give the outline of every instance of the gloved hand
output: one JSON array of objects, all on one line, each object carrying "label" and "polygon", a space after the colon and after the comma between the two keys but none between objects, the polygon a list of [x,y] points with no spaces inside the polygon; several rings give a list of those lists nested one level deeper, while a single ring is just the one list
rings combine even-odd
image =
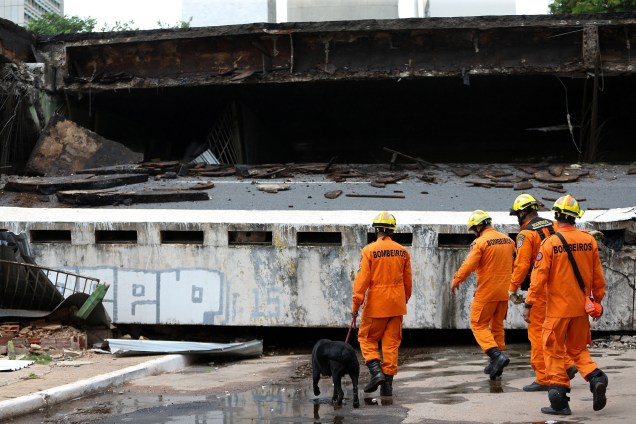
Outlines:
[{"label": "gloved hand", "polygon": [[526,307],[524,307],[522,311],[522,316],[524,320],[526,323],[530,323],[530,308]]},{"label": "gloved hand", "polygon": [[451,283],[451,294],[454,295],[455,295],[459,287],[459,283]]},{"label": "gloved hand", "polygon": [[358,311],[352,311],[351,314],[352,319],[356,319],[358,315]]},{"label": "gloved hand", "polygon": [[521,304],[525,302],[523,295],[519,294],[518,291],[508,291],[509,297],[513,304],[517,305]]}]

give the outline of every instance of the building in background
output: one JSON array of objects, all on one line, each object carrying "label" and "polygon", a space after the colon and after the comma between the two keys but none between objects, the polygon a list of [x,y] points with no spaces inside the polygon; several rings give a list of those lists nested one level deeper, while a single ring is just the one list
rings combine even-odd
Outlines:
[{"label": "building in background", "polygon": [[31,21],[41,17],[44,13],[49,12],[55,13],[60,15],[64,15],[64,0],[0,0],[0,17],[12,21],[21,26],[25,26]]},{"label": "building in background", "polygon": [[517,12],[517,0],[483,0],[479,1],[471,0],[428,0],[426,17],[445,17],[468,16],[510,15],[515,15]]},{"label": "building in background", "polygon": [[276,12],[276,0],[182,0],[182,21],[190,21],[191,27],[200,27],[215,26],[277,21]]},{"label": "building in background", "polygon": [[367,19],[395,19],[399,18],[398,11],[398,0],[359,0],[355,1],[337,0],[287,0],[287,19],[291,22],[324,21],[360,20]]}]

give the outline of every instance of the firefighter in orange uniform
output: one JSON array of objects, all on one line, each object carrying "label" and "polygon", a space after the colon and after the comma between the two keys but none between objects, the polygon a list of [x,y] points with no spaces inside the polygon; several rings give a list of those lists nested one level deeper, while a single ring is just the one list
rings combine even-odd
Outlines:
[{"label": "firefighter in orange uniform", "polygon": [[[353,284],[352,309],[352,318],[357,317],[359,309],[363,307],[358,335],[358,339],[363,357],[371,375],[370,382],[363,388],[366,393],[374,392],[380,385],[380,395],[385,396],[392,396],[393,386],[393,377],[397,374],[398,364],[398,351],[402,338],[402,325],[403,317],[407,312],[406,306],[411,296],[412,288],[412,276],[410,254],[404,247],[392,240],[392,235],[396,228],[396,221],[393,215],[385,211],[376,216],[372,225],[375,230],[376,240],[363,248],[359,268]],[[381,340],[382,351],[380,356],[379,345]]]},{"label": "firefighter in orange uniform", "polygon": [[[524,311],[524,319],[528,320],[532,309],[546,299],[546,316],[543,326],[542,336],[547,379],[549,383],[548,397],[551,405],[540,409],[543,413],[555,415],[570,415],[569,400],[570,382],[566,372],[566,350],[579,372],[589,383],[593,398],[593,409],[597,411],[603,409],[606,403],[607,376],[592,359],[586,346],[592,342],[589,319],[584,306],[585,296],[579,284],[567,251],[558,235],[553,235],[543,241],[535,261]],[[605,294],[605,282],[597,244],[593,235],[575,228],[575,219],[581,217],[584,211],[580,210],[578,203],[572,196],[568,195],[558,198],[553,207],[558,225],[558,232],[566,241],[585,285],[585,291],[600,303]]]},{"label": "firefighter in orange uniform", "polygon": [[451,286],[451,293],[454,295],[460,283],[466,280],[472,272],[476,272],[477,286],[471,306],[470,318],[471,328],[474,336],[481,349],[489,356],[490,362],[484,371],[493,379],[502,374],[504,367],[508,365],[509,359],[505,353],[505,335],[503,322],[507,314],[508,300],[507,289],[510,283],[513,266],[514,248],[514,242],[510,237],[495,230],[491,225],[492,218],[485,212],[481,210],[475,210],[470,216],[468,222],[468,229],[474,233],[477,237],[471,245],[469,254],[455,274]]},{"label": "firefighter in orange uniform", "polygon": [[[530,283],[530,274],[542,240],[555,233],[557,227],[556,222],[538,216],[539,202],[531,195],[525,193],[518,196],[513,203],[510,214],[517,217],[520,227],[520,231],[516,238],[516,255],[512,277],[508,293],[514,304],[522,303],[523,299],[517,294],[519,289],[528,290]],[[532,383],[523,387],[523,391],[548,391],[548,381],[545,374],[545,364],[542,345],[542,325],[545,319],[545,298],[535,300],[535,306],[531,309],[528,324],[528,338],[531,344],[531,355],[530,360],[532,368],[535,372],[536,378]],[[577,370],[570,358],[566,355],[566,364],[568,377],[572,380]]]}]

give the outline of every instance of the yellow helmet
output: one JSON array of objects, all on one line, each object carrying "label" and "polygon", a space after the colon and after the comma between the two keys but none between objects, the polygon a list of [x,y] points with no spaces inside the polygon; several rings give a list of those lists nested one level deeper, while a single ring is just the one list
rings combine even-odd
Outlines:
[{"label": "yellow helmet", "polygon": [[538,210],[539,206],[539,202],[535,198],[529,194],[523,193],[514,200],[512,208],[510,210],[510,215],[517,215],[521,211],[529,208],[531,209]]},{"label": "yellow helmet", "polygon": [[580,209],[579,205],[575,198],[568,194],[563,196],[556,200],[552,209],[555,211],[555,214],[561,214],[569,216],[575,218],[580,218],[584,215],[584,211]]},{"label": "yellow helmet", "polygon": [[381,212],[374,218],[372,226],[373,228],[395,230],[396,228],[396,220],[394,216],[390,213],[386,211]]},{"label": "yellow helmet", "polygon": [[469,231],[472,227],[479,225],[491,223],[491,217],[487,213],[482,210],[474,210],[471,214],[468,220],[468,227]]}]

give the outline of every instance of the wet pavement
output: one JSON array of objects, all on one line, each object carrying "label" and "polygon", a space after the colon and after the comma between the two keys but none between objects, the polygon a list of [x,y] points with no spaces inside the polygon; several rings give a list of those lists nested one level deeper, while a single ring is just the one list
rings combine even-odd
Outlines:
[{"label": "wet pavement", "polygon": [[[636,350],[619,351],[593,348],[592,352],[595,359],[609,376],[608,405],[603,411],[593,412],[588,384],[578,375],[573,381],[570,406],[574,414],[568,417],[548,416],[540,413],[539,408],[548,404],[546,392],[526,393],[521,388],[533,380],[527,344],[519,344],[508,347],[511,362],[501,379],[491,381],[483,372],[487,357],[475,346],[438,348],[407,348],[400,351],[401,366],[394,384],[394,396],[390,398],[381,397],[378,392],[367,395],[360,390],[361,406],[357,410],[352,407],[351,381],[343,379],[345,398],[342,408],[331,405],[332,384],[330,379],[324,377],[319,384],[322,395],[315,397],[311,388],[310,359],[308,354],[291,356],[291,363],[284,357],[278,366],[272,362],[252,363],[253,369],[236,370],[234,365],[194,365],[176,373],[147,377],[99,395],[71,402],[49,411],[10,421],[14,423],[122,423],[237,423],[241,422],[322,423],[493,423],[608,423],[631,422],[636,382]],[[264,374],[260,383],[247,384],[248,390],[234,390],[228,385],[234,374],[237,379],[250,380],[250,373],[257,369]],[[365,384],[369,373],[362,368],[360,386]],[[269,366],[277,367],[277,373],[267,376]],[[287,374],[279,374],[285,366],[291,369]]]}]

